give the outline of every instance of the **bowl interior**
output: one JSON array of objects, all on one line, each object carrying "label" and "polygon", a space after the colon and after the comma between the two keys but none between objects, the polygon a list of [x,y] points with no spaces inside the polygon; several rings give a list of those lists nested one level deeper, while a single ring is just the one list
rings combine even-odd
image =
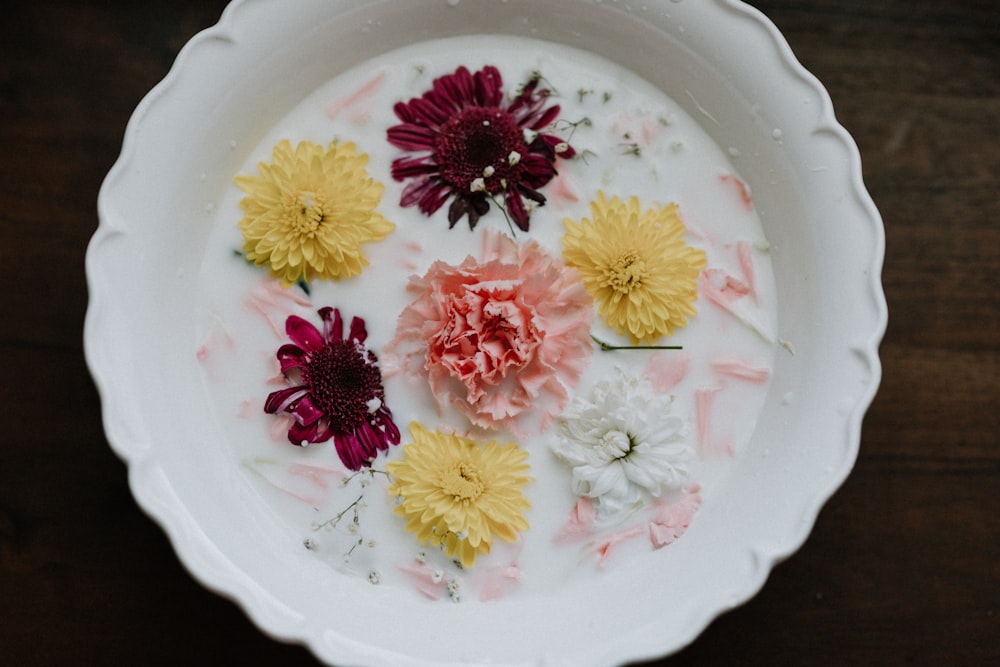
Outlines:
[{"label": "bowl interior", "polygon": [[[738,2],[648,2],[639,7],[608,1],[552,0],[357,2],[314,0],[279,9],[280,2],[237,2],[219,26],[199,36],[182,53],[169,79],[146,99],[130,125],[126,152],[101,193],[102,243],[90,260],[114,256],[113,266],[91,276],[94,293],[125,291],[126,299],[93,301],[93,311],[133,344],[122,347],[94,330],[87,351],[102,385],[116,384],[114,404],[105,408],[109,439],[131,465],[132,485],[141,504],[165,525],[186,564],[206,584],[238,599],[264,630],[281,637],[307,641],[322,659],[347,662],[487,659],[503,663],[547,655],[553,664],[602,664],[668,652],[688,643],[714,615],[747,599],[763,582],[772,563],[801,545],[821,505],[845,477],[855,459],[860,418],[879,376],[873,355],[884,316],[876,284],[881,245],[871,223],[878,218],[860,188],[856,150],[833,118],[826,94],[792,59],[785,44],[756,11]],[[272,516],[212,443],[221,428],[206,403],[173,388],[203,386],[191,352],[195,317],[190,301],[209,232],[205,211],[226,191],[247,154],[283,115],[327,80],[369,58],[418,41],[465,34],[511,34],[567,44],[616,61],[666,92],[724,149],[749,185],[772,250],[782,348],[777,356],[771,389],[746,455],[741,456],[720,501],[704,508],[684,547],[667,555],[669,567],[614,573],[557,600],[504,601],[471,613],[439,606],[430,614],[416,601],[354,581],[331,580],[314,560],[280,546],[290,529]],[[441,656],[439,631],[443,626],[454,639],[448,654]],[[408,619],[387,634],[379,618]],[[566,618],[554,634],[550,619]],[[667,577],[677,571],[692,572],[692,577]],[[597,616],[593,600],[604,600]]]}]

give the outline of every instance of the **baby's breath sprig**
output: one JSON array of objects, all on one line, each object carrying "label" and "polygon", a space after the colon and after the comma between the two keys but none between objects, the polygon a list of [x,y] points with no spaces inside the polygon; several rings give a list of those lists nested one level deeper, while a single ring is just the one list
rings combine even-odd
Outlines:
[{"label": "baby's breath sprig", "polygon": [[579,126],[592,127],[594,122],[586,116],[576,121],[570,121],[563,119],[559,119],[554,123],[553,128],[557,131],[568,131],[569,135],[565,138],[567,143],[572,140],[574,134]]},{"label": "baby's breath sprig", "polygon": [[[354,552],[358,546],[365,545],[373,549],[376,545],[374,540],[364,538],[361,534],[361,513],[367,506],[364,499],[367,488],[376,475],[384,475],[388,477],[388,472],[369,468],[365,468],[346,477],[339,483],[342,488],[350,485],[354,480],[358,479],[361,490],[355,499],[342,510],[329,519],[319,522],[314,522],[312,526],[313,532],[325,529],[331,530],[338,527],[345,518],[350,517],[346,532],[356,538],[343,556],[345,563],[349,563]],[[308,538],[304,543],[307,549],[313,550],[317,548],[316,542]]]},{"label": "baby's breath sprig", "polygon": [[349,505],[343,510],[330,519],[322,522],[315,522],[312,530],[317,531],[326,528],[335,528],[348,513],[353,513],[353,517],[351,522],[352,526],[359,526],[360,522],[360,510],[364,508],[364,493],[362,493]]}]

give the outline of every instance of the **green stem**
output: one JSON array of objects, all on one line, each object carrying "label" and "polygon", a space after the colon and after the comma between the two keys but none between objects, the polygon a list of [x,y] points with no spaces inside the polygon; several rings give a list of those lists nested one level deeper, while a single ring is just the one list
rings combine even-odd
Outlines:
[{"label": "green stem", "polygon": [[602,351],[627,350],[681,350],[683,346],[655,345],[644,346],[636,345],[614,345],[604,342],[591,334],[591,339],[595,342]]},{"label": "green stem", "polygon": [[508,225],[512,238],[516,239],[517,236],[513,222],[505,208],[504,205],[498,202],[494,194],[487,192],[487,197],[502,213]]}]

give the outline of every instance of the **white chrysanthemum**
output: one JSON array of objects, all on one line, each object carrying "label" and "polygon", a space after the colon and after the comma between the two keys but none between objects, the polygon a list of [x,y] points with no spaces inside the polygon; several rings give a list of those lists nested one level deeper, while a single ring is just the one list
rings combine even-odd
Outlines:
[{"label": "white chrysanthemum", "polygon": [[659,496],[668,489],[681,487],[688,478],[687,464],[694,458],[694,451],[686,439],[686,429],[682,419],[670,414],[671,397],[656,392],[649,381],[628,376],[619,369],[612,378],[596,384],[590,398],[577,397],[560,419],[557,443],[552,446],[556,456],[572,468],[574,493],[593,499],[600,515],[607,517]]}]

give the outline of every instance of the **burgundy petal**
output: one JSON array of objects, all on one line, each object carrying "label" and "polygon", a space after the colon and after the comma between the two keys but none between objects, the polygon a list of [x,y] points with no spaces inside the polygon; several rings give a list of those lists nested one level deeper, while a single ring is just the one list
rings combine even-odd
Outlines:
[{"label": "burgundy petal", "polygon": [[291,444],[298,446],[304,446],[308,444],[314,444],[322,441],[318,437],[318,423],[313,423],[306,426],[294,421],[288,432],[288,439]]},{"label": "burgundy petal", "polygon": [[418,158],[398,158],[392,162],[391,174],[394,180],[398,181],[402,181],[408,178],[424,177],[430,174],[436,174],[439,170],[439,166],[430,160],[432,159],[426,156]]},{"label": "burgundy petal", "polygon": [[518,190],[516,188],[508,191],[505,198],[505,207],[510,217],[517,226],[523,231],[528,231],[529,227],[529,216],[524,206],[523,200]]},{"label": "burgundy petal", "polygon": [[409,106],[411,112],[415,120],[436,130],[445,122],[449,119],[452,109],[442,106],[434,100],[425,97],[423,98],[416,98],[410,101]]},{"label": "burgundy petal", "polygon": [[462,108],[463,102],[474,99],[475,87],[472,75],[465,66],[460,66],[453,75],[440,77],[434,80],[432,90],[442,101],[446,99],[454,111]]},{"label": "burgundy petal", "polygon": [[425,188],[417,202],[418,206],[422,213],[429,215],[435,212],[443,206],[451,192],[449,187],[435,179],[429,183],[429,187]]},{"label": "burgundy petal", "polygon": [[323,340],[326,342],[343,340],[343,324],[341,315],[339,309],[335,309],[330,307],[322,307],[318,312],[323,322]]},{"label": "burgundy petal", "polygon": [[[470,203],[468,197],[456,196],[449,207],[448,214],[449,228],[454,227],[460,219],[468,213],[470,208]],[[470,214],[470,228],[474,228],[475,225]]]},{"label": "burgundy petal", "polygon": [[556,171],[550,162],[538,156],[530,154],[522,160],[524,178],[522,179],[523,183],[533,188],[537,188],[546,184],[556,175]]},{"label": "burgundy petal", "polygon": [[416,117],[413,113],[408,103],[399,102],[394,105],[393,109],[396,116],[405,123],[413,123],[417,121]]},{"label": "burgundy petal", "polygon": [[403,150],[418,151],[433,151],[436,134],[432,129],[411,123],[390,127],[387,131],[387,139],[391,145]]},{"label": "burgundy petal", "polygon": [[[536,141],[539,139],[552,149],[553,153],[559,157],[566,159],[570,159],[576,155],[576,151],[567,143],[558,137],[550,134],[541,134]],[[556,152],[554,147],[560,144],[566,144],[566,149],[561,152]]]},{"label": "burgundy petal", "polygon": [[388,443],[395,445],[399,444],[401,440],[400,430],[393,421],[391,411],[383,405],[373,416],[373,423],[384,432]]},{"label": "burgundy petal", "polygon": [[[429,214],[439,209],[447,199],[449,192],[449,186],[435,177],[428,177],[412,181],[404,188],[401,196],[400,205],[405,207],[419,204],[422,212]],[[424,200],[439,201],[436,207],[432,208],[426,204]]]},{"label": "burgundy petal", "polygon": [[499,106],[503,99],[502,88],[502,77],[498,69],[493,66],[487,66],[478,72],[475,78],[476,90],[476,99],[480,105],[490,107]]},{"label": "burgundy petal", "polygon": [[547,199],[541,193],[537,191],[522,185],[518,189],[523,196],[534,201],[540,205],[544,205]]},{"label": "burgundy petal", "polygon": [[295,386],[275,391],[269,394],[265,402],[264,411],[270,414],[275,414],[279,412],[286,411],[307,393],[307,388],[304,386]]},{"label": "burgundy petal", "polygon": [[290,315],[286,321],[286,333],[292,341],[308,352],[317,352],[323,347],[323,337],[314,325],[298,316],[294,315]]},{"label": "burgundy petal", "polygon": [[279,362],[282,373],[286,373],[290,370],[296,368],[302,368],[308,360],[308,354],[303,349],[296,345],[292,344],[285,344],[278,349],[276,356]]},{"label": "burgundy petal", "polygon": [[364,459],[369,460],[375,458],[379,450],[384,450],[388,448],[383,435],[374,429],[368,421],[363,421],[358,427],[355,432],[356,440],[359,444],[363,453]]},{"label": "burgundy petal", "polygon": [[307,394],[299,400],[289,412],[299,424],[306,426],[315,425],[323,416],[323,412],[316,406]]},{"label": "burgundy petal", "polygon": [[365,462],[362,458],[360,450],[356,438],[353,434],[343,435],[338,434],[333,437],[338,456],[347,468],[353,471],[357,471],[364,467]]},{"label": "burgundy petal", "polygon": [[365,322],[362,318],[356,316],[352,318],[348,339],[363,345],[367,338],[367,332]]},{"label": "burgundy petal", "polygon": [[539,114],[533,113],[531,117],[523,119],[525,123],[530,123],[529,127],[534,130],[540,130],[545,128],[552,124],[558,116],[560,108],[557,104],[546,109]]}]

